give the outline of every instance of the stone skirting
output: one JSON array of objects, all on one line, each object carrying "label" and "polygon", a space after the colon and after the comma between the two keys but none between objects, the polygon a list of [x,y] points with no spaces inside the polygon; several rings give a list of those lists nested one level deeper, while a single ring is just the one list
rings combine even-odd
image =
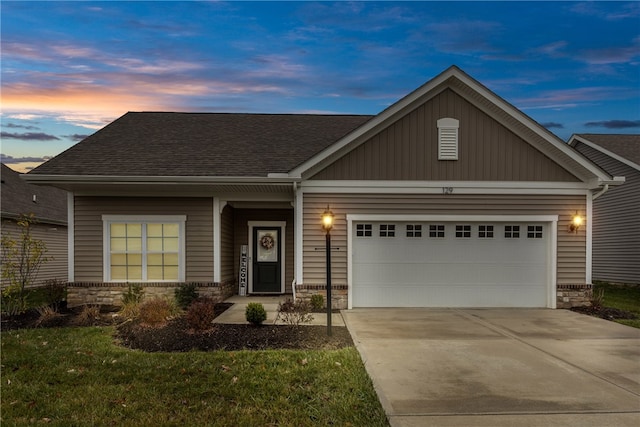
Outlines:
[{"label": "stone skirting", "polygon": [[[93,282],[73,282],[67,284],[67,305],[71,307],[88,304],[116,306],[122,305],[122,295],[128,291],[130,285],[134,285],[134,283],[115,283]],[[221,300],[226,299],[235,293],[235,284],[231,282],[219,283],[208,282],[210,283],[196,283],[197,287],[197,291],[200,296],[205,296]],[[163,297],[168,297],[172,298],[175,296],[174,291],[182,283],[158,283],[135,283],[144,289],[144,298]]]},{"label": "stone skirting", "polygon": [[590,306],[593,295],[593,285],[589,284],[558,284],[556,291],[557,300],[556,305],[558,309],[562,308],[566,309],[574,307],[586,306]]},{"label": "stone skirting", "polygon": [[[317,294],[322,295],[326,303],[326,285],[322,284],[295,284],[296,299],[299,298],[305,300],[310,301],[312,295]],[[348,305],[348,285],[331,285],[332,303],[332,308],[337,309],[347,309]]]}]

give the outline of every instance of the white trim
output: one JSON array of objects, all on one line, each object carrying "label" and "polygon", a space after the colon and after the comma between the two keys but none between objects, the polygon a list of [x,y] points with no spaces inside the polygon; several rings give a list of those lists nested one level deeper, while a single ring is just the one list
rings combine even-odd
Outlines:
[{"label": "white trim", "polygon": [[592,284],[593,248],[593,195],[588,195],[586,199],[586,263],[585,280],[586,284]]},{"label": "white trim", "polygon": [[221,205],[219,197],[214,197],[213,200],[213,271],[213,279],[214,283],[219,283],[221,280],[221,211],[220,207]]},{"label": "white trim", "polygon": [[[109,225],[112,223],[139,223],[143,224],[156,222],[171,223],[178,223],[179,227],[179,240],[178,259],[179,265],[178,282],[184,282],[186,275],[186,229],[185,224],[187,219],[187,215],[110,215],[106,214],[102,215],[103,227],[103,281],[113,283],[128,282],[120,280],[111,280],[110,275],[110,242]],[[175,282],[172,280],[136,280],[131,282]],[[143,235],[143,260],[146,256],[144,234]]]},{"label": "white trim", "polygon": [[557,239],[558,215],[444,215],[440,214],[436,215],[382,214],[347,214],[347,241],[348,247],[347,272],[348,294],[348,309],[352,309],[353,291],[353,221],[393,221],[402,222],[406,221],[425,222],[433,221],[452,222],[462,221],[469,222],[541,222],[549,224],[550,228],[547,265],[548,265],[546,293],[547,297],[546,303],[548,308],[556,308],[557,271]]},{"label": "white trim", "polygon": [[74,207],[75,205],[74,194],[71,192],[67,192],[67,220],[68,262],[68,282],[72,282],[75,281],[75,225],[75,211]]},{"label": "white trim", "polygon": [[295,281],[298,283],[304,283],[303,280],[303,243],[304,239],[303,222],[303,190],[300,188],[296,188],[296,195],[294,215],[294,220],[295,234],[294,239],[295,261]]},{"label": "white trim", "polygon": [[286,221],[248,221],[248,260],[249,258],[248,267],[248,290],[249,294],[253,293],[253,229],[263,227],[280,227],[281,229],[280,243],[281,249],[281,289],[280,294],[284,294],[286,290],[285,286],[286,282],[285,274],[286,272]]},{"label": "white trim", "polygon": [[582,143],[612,158],[636,170],[640,171],[640,165],[603,147],[596,143],[592,142],[584,137],[579,135],[571,135],[568,145],[575,147],[574,141]]}]

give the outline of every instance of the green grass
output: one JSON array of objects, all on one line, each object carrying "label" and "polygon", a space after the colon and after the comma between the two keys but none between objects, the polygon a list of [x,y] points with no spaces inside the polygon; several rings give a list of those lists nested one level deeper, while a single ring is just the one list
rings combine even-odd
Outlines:
[{"label": "green grass", "polygon": [[113,328],[90,327],[86,328],[35,329],[1,332],[2,381],[1,386],[1,425],[47,424],[62,426],[101,425],[136,426],[154,425],[285,426],[335,425],[344,426],[387,426],[387,421],[357,351],[353,348],[330,351],[251,351],[229,352],[147,353],[122,348],[113,344]]},{"label": "green grass", "polygon": [[[604,301],[603,305],[606,307],[611,307],[635,313],[640,318],[640,286],[626,285],[614,285],[604,282],[596,282],[594,285],[594,293],[604,289]],[[637,328],[640,328],[640,319],[629,320],[619,319],[616,322]]]}]

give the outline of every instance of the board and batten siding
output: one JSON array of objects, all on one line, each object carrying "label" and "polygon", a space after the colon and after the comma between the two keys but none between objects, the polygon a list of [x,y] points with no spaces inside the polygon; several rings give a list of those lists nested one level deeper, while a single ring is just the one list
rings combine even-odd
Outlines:
[{"label": "board and batten siding", "polygon": [[[498,122],[467,101],[451,89],[447,89],[387,127],[313,176],[312,180],[435,180],[480,181],[536,181],[579,182],[577,178]],[[438,161],[438,134],[437,121],[442,118],[453,118],[459,120],[458,161]]]},{"label": "board and batten siding", "polygon": [[443,196],[439,195],[324,194],[304,193],[303,231],[304,235],[303,258],[303,284],[326,284],[325,243],[325,234],[321,227],[321,217],[328,204],[335,216],[334,226],[331,232],[332,246],[332,283],[336,285],[347,285],[347,214],[432,215],[558,215],[557,252],[557,284],[584,284],[586,280],[586,226],[581,227],[577,234],[567,232],[573,213],[586,211],[586,196],[559,196],[527,195],[526,197],[514,195],[457,195]]},{"label": "board and batten siding", "polygon": [[625,183],[620,186],[610,188],[608,192],[596,199],[593,203],[593,279],[598,280],[625,283],[640,284],[640,171],[582,143],[578,143],[575,148],[613,176],[625,176]]},{"label": "board and batten siding", "polygon": [[234,251],[234,277],[237,278],[239,273],[240,251],[242,245],[248,245],[249,240],[248,231],[248,222],[253,221],[257,222],[264,221],[286,221],[285,240],[285,293],[292,293],[291,285],[294,275],[294,216],[293,209],[234,209],[235,248]]},{"label": "board and batten siding", "polygon": [[74,200],[75,226],[74,230],[75,240],[75,282],[103,282],[103,228],[102,215],[186,215],[186,260],[185,277],[187,282],[213,282],[213,202],[211,198],[207,198],[107,197],[76,196]]},{"label": "board and batten siding", "polygon": [[[63,225],[37,223],[31,225],[31,238],[42,241],[46,246],[47,251],[45,255],[48,260],[42,264],[33,284],[33,286],[40,286],[45,284],[49,280],[57,280],[65,283],[68,279],[68,270],[67,227]],[[7,219],[2,219],[2,236],[7,235],[18,242],[21,237],[22,231],[22,227],[18,226],[15,220]],[[9,284],[8,280],[2,279],[2,288]]]}]

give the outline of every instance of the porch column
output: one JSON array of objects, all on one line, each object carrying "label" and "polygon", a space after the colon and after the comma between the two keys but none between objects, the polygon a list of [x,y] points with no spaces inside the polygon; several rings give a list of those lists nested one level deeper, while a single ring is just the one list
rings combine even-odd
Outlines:
[{"label": "porch column", "polygon": [[303,192],[299,185],[295,190],[294,222],[294,243],[295,249],[294,253],[295,263],[295,274],[294,279],[297,285],[303,283]]},{"label": "porch column", "polygon": [[213,279],[214,283],[221,283],[221,215],[222,211],[226,205],[226,201],[221,201],[218,197],[214,197],[213,200],[213,269],[214,275]]},{"label": "porch column", "polygon": [[75,278],[75,261],[74,263],[75,243],[74,226],[75,220],[74,197],[75,197],[73,192],[67,192],[67,223],[68,255],[68,273],[67,282],[74,282]]}]

